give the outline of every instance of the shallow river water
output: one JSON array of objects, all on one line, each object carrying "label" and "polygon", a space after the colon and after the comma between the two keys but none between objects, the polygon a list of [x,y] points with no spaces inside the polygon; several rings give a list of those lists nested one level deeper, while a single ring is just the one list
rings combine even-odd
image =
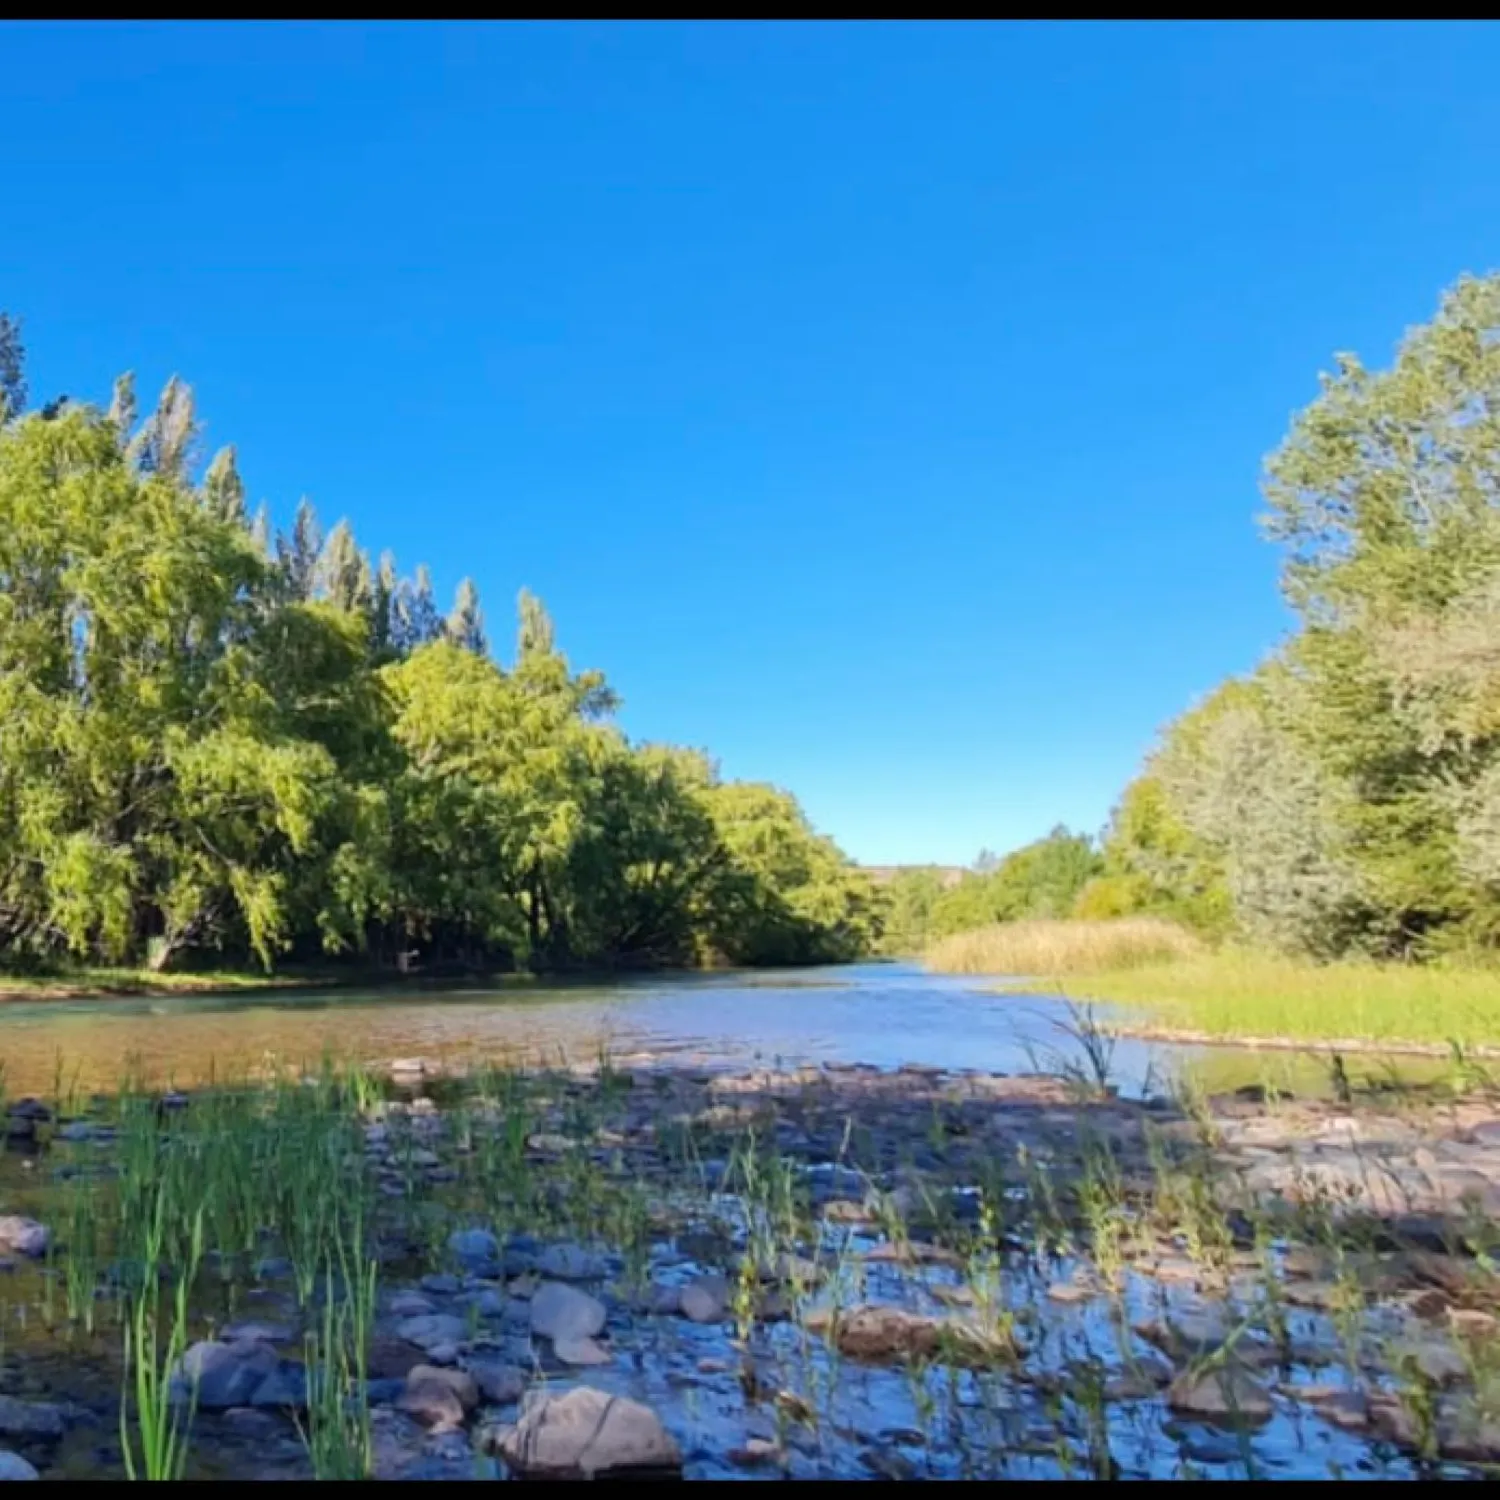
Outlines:
[{"label": "shallow river water", "polygon": [[[766,1063],[865,1063],[888,1069],[907,1065],[1013,1073],[1056,1068],[1060,1056],[1082,1062],[1066,1003],[1052,996],[987,993],[993,981],[929,974],[911,965],[869,964],[801,971],[659,976],[600,984],[515,983],[480,989],[399,987],[385,990],[288,990],[236,995],[17,1002],[0,1006],[0,1060],[12,1095],[51,1087],[61,1056],[67,1075],[85,1089],[109,1089],[131,1061],[149,1078],[185,1085],[273,1056],[292,1064],[316,1058],[325,1050],[370,1061],[412,1056],[443,1058],[470,1053],[525,1062],[576,1063],[643,1053],[702,1066]],[[1165,1072],[1205,1052],[1121,1039],[1112,1050],[1112,1078],[1128,1095],[1161,1083]]]}]

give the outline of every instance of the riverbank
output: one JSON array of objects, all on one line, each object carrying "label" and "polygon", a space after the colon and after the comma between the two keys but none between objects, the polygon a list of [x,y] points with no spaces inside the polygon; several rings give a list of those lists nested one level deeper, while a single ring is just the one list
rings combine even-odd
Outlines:
[{"label": "riverbank", "polygon": [[52,1479],[119,1475],[121,1394],[138,1464],[142,1390],[122,1356],[122,1324],[153,1309],[180,1342],[158,1354],[161,1419],[196,1386],[196,1413],[180,1412],[183,1465],[192,1478],[288,1478],[364,1474],[403,1479],[630,1472],[806,1477],[1464,1477],[1500,1461],[1500,1285],[1491,1225],[1500,1208],[1500,1092],[1421,1087],[1330,1102],[1240,1093],[1125,1101],[1103,1081],[843,1067],[706,1073],[642,1055],[565,1071],[477,1069],[457,1078],[433,1060],[258,1079],[193,1094],[16,1100],[0,1165],[0,1232],[11,1263],[0,1290],[0,1472],[24,1466]]},{"label": "riverbank", "polygon": [[1319,1044],[1379,1050],[1446,1053],[1456,1046],[1473,1054],[1500,1043],[1500,970],[1344,963],[1316,965],[1258,955],[1232,952],[1063,978],[1041,986],[1046,992],[1130,1008],[1147,1017],[1133,1034],[1265,1046]]}]

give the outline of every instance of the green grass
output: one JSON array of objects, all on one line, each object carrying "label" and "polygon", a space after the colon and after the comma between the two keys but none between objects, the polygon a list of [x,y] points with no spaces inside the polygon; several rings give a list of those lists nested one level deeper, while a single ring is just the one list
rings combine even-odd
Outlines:
[{"label": "green grass", "polygon": [[105,995],[134,995],[236,991],[295,986],[329,982],[326,975],[266,974],[254,971],[234,970],[156,973],[143,969],[72,966],[39,973],[17,973],[0,970],[0,1000],[13,999],[28,1000]]},{"label": "green grass", "polygon": [[1052,985],[1070,997],[1113,1003],[1139,1010],[1150,1025],[1227,1038],[1427,1044],[1445,1046],[1455,1042],[1469,1048],[1500,1045],[1500,970],[1346,962],[1318,965],[1245,952],[1227,951],[1178,961],[1067,977]]}]

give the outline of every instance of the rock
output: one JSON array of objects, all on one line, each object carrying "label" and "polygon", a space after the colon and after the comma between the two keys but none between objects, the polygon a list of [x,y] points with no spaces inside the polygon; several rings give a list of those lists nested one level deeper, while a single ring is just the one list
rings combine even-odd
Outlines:
[{"label": "rock", "polygon": [[548,1282],[539,1287],[529,1304],[529,1320],[532,1333],[554,1340],[595,1337],[604,1330],[608,1312],[600,1301],[575,1288],[558,1282]]},{"label": "rock", "polygon": [[566,1337],[553,1340],[553,1351],[558,1360],[567,1365],[577,1367],[597,1366],[611,1363],[614,1357],[593,1339],[586,1337]]},{"label": "rock", "polygon": [[295,1337],[294,1330],[290,1326],[252,1321],[242,1321],[227,1326],[220,1331],[219,1339],[230,1343],[247,1341],[274,1344],[291,1343]]},{"label": "rock", "polygon": [[8,1114],[11,1119],[28,1121],[34,1123],[49,1123],[52,1119],[52,1112],[45,1104],[33,1097],[28,1096],[16,1101],[9,1109]]},{"label": "rock", "polygon": [[572,1149],[575,1143],[568,1137],[551,1133],[535,1133],[528,1138],[527,1145],[529,1149],[544,1155],[561,1155]]},{"label": "rock", "polygon": [[37,1470],[21,1456],[8,1450],[0,1449],[0,1481],[15,1480],[38,1480],[40,1476]]},{"label": "rock", "polygon": [[281,1362],[276,1370],[265,1377],[255,1389],[250,1402],[255,1409],[300,1410],[307,1405],[307,1371],[300,1363]]},{"label": "rock", "polygon": [[1075,1304],[1091,1300],[1096,1294],[1095,1290],[1085,1285],[1071,1281],[1054,1283],[1047,1288],[1048,1299],[1063,1304]]},{"label": "rock", "polygon": [[50,1232],[46,1227],[34,1220],[23,1216],[8,1215],[0,1217],[0,1249],[35,1258],[43,1256],[50,1240]]},{"label": "rock", "polygon": [[574,1244],[563,1244],[547,1247],[537,1260],[537,1269],[543,1276],[554,1280],[567,1281],[598,1280],[604,1276],[606,1268],[601,1259]]},{"label": "rock", "polygon": [[371,1339],[367,1357],[368,1376],[372,1380],[396,1379],[403,1382],[408,1371],[423,1360],[415,1346],[406,1341],[378,1335]]},{"label": "rock", "polygon": [[1403,1364],[1414,1366],[1426,1380],[1436,1385],[1444,1386],[1456,1384],[1470,1375],[1469,1364],[1453,1346],[1440,1339],[1424,1339],[1407,1342],[1394,1352],[1397,1369]]},{"label": "rock", "polygon": [[408,1386],[397,1400],[396,1407],[399,1411],[414,1417],[431,1431],[447,1431],[461,1428],[464,1418],[464,1410],[456,1394],[446,1385],[429,1381],[416,1386]]},{"label": "rock", "polygon": [[499,1260],[500,1248],[495,1236],[488,1231],[477,1228],[456,1231],[450,1236],[448,1243],[450,1252],[461,1262],[467,1264],[488,1264]]},{"label": "rock", "polygon": [[772,1440],[756,1437],[749,1437],[741,1447],[730,1449],[727,1455],[730,1461],[740,1467],[755,1467],[779,1461],[782,1455],[782,1449]]},{"label": "rock", "polygon": [[391,1314],[399,1318],[418,1317],[436,1312],[436,1305],[431,1299],[419,1292],[413,1291],[402,1291],[392,1298],[389,1305]]},{"label": "rock", "polygon": [[682,1287],[663,1284],[654,1284],[646,1290],[641,1302],[641,1310],[653,1316],[674,1316],[682,1313]]},{"label": "rock", "polygon": [[233,1342],[201,1341],[189,1347],[170,1377],[172,1396],[179,1401],[188,1400],[196,1383],[196,1399],[199,1410],[221,1411],[231,1407],[257,1404],[255,1398],[262,1383],[279,1372],[280,1359],[271,1345],[254,1341]]},{"label": "rock", "polygon": [[1228,1367],[1195,1377],[1184,1375],[1173,1382],[1167,1392],[1168,1406],[1180,1413],[1216,1420],[1259,1422],[1268,1421],[1273,1414],[1273,1404],[1269,1393],[1238,1367]]},{"label": "rock", "polygon": [[654,1411],[644,1404],[589,1387],[580,1387],[561,1395],[538,1394],[529,1399],[516,1425],[499,1440],[500,1453],[511,1468],[526,1477],[583,1477],[643,1470],[656,1471],[679,1470],[682,1462],[679,1448]]},{"label": "rock", "polygon": [[459,1292],[463,1286],[458,1277],[448,1273],[434,1273],[422,1277],[421,1284],[422,1290],[441,1296],[450,1296]]},{"label": "rock", "polygon": [[941,1320],[915,1314],[890,1306],[864,1305],[844,1312],[835,1320],[825,1313],[816,1313],[807,1318],[806,1325],[810,1331],[832,1330],[839,1350],[850,1357],[875,1360],[906,1356],[930,1356],[938,1350],[945,1325]]},{"label": "rock", "polygon": [[475,1362],[470,1364],[469,1371],[485,1401],[495,1405],[508,1405],[519,1401],[525,1392],[528,1382],[527,1374],[518,1367],[499,1363]]},{"label": "rock", "polygon": [[395,1332],[398,1337],[425,1350],[446,1342],[457,1342],[465,1340],[469,1334],[466,1320],[451,1314],[431,1313],[406,1318],[397,1324]]},{"label": "rock", "polygon": [[0,1436],[15,1438],[52,1439],[60,1438],[64,1430],[63,1414],[59,1406],[49,1403],[24,1401],[12,1396],[0,1395]]},{"label": "rock", "polygon": [[408,1373],[405,1389],[396,1404],[398,1409],[416,1417],[431,1429],[449,1429],[461,1425],[465,1414],[478,1405],[479,1393],[475,1380],[468,1372],[419,1364]]},{"label": "rock", "polygon": [[680,1302],[683,1314],[696,1323],[715,1323],[723,1321],[727,1311],[729,1292],[728,1284],[724,1277],[716,1275],[704,1275],[696,1278],[681,1290]]},{"label": "rock", "polygon": [[432,1366],[451,1366],[457,1363],[459,1352],[456,1343],[445,1341],[429,1346],[426,1351],[427,1359]]}]

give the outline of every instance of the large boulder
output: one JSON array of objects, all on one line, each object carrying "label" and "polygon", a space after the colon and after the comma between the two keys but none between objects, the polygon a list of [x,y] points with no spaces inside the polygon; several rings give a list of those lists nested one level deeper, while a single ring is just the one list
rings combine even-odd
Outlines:
[{"label": "large boulder", "polygon": [[653,1410],[643,1404],[590,1387],[580,1387],[561,1395],[538,1393],[528,1400],[516,1425],[500,1440],[500,1452],[511,1469],[524,1477],[581,1478],[645,1471],[658,1472],[681,1469],[680,1450]]}]

